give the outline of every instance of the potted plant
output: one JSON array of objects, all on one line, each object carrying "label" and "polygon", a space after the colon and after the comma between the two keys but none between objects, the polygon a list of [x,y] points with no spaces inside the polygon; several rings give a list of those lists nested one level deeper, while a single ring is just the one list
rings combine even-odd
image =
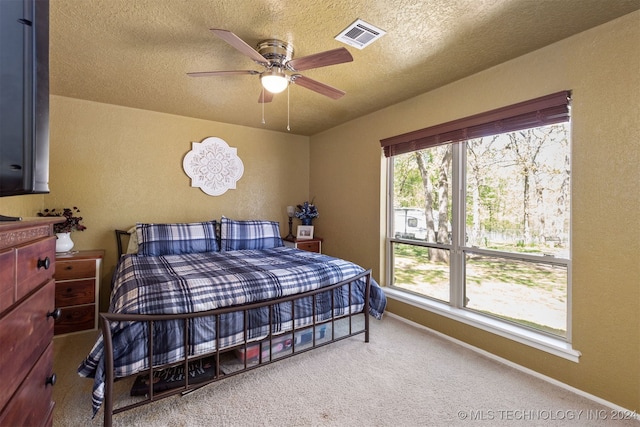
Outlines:
[{"label": "potted plant", "polygon": [[81,222],[83,221],[83,217],[78,215],[81,211],[76,207],[71,208],[55,209],[45,209],[37,214],[40,217],[64,217],[66,221],[54,224],[53,229],[57,236],[56,245],[56,252],[60,253],[70,251],[74,244],[70,236],[71,232],[76,231],[83,231],[87,229]]}]

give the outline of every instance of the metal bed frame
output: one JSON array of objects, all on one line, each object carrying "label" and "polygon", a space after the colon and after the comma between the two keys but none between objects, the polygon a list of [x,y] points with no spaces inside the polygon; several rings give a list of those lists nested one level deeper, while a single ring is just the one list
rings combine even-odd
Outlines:
[{"label": "metal bed frame", "polygon": [[[209,311],[183,314],[146,315],[99,313],[104,342],[105,372],[104,426],[111,427],[113,415],[178,394],[184,395],[209,384],[278,361],[360,334],[364,334],[364,341],[369,343],[369,317],[371,270],[367,270],[358,275],[330,286],[299,294],[245,305],[221,308]],[[179,386],[165,391],[154,393],[152,380],[149,382],[147,395],[134,403],[115,408],[113,399],[114,385],[114,372],[113,345],[110,326],[110,322],[130,322],[144,322],[149,329],[148,356],[149,368],[132,375],[148,375],[150,379],[154,377],[154,371],[165,369],[169,367],[184,366],[184,371],[188,372],[190,362],[213,356],[215,363],[215,372],[213,378],[193,384],[189,382],[189,375],[185,375]],[[284,303],[291,303],[292,318],[295,319],[295,301],[301,298],[313,298],[313,323],[296,327],[292,320],[292,329],[276,334],[269,333],[266,338],[258,341],[247,339],[247,320],[249,311],[267,306],[269,311],[268,330],[273,331],[273,314],[274,306]],[[169,364],[153,366],[153,323],[167,320],[183,320],[184,356],[180,361]],[[216,323],[216,350],[210,353],[193,356],[188,355],[189,319],[215,315]],[[351,302],[351,288],[353,283],[363,277],[366,283],[364,307],[363,311],[339,315],[335,315],[334,304],[334,294],[336,289],[345,286],[349,287],[349,306]],[[221,349],[219,344],[220,316],[232,312],[242,312],[244,317],[244,341],[237,345]],[[248,364],[248,357],[243,357],[243,365],[240,369],[227,373],[221,372],[221,355],[230,351],[243,349],[246,356],[248,345],[260,344],[260,349],[257,363]],[[316,322],[316,296],[323,292],[332,292],[331,319]],[[290,334],[294,337],[291,351],[273,358],[273,340],[283,334]],[[295,338],[296,331],[308,330],[312,328],[312,341],[301,349],[296,349]],[[331,323],[331,334],[320,342],[316,340],[317,328]],[[336,337],[336,322],[348,318],[348,333]],[[364,327],[355,327],[353,318],[364,313]],[[269,343],[269,352],[268,357],[263,358],[262,343]]]}]

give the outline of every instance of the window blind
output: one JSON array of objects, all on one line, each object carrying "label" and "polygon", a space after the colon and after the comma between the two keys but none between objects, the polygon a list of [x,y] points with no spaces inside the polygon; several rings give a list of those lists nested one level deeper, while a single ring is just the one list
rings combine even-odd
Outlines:
[{"label": "window blind", "polygon": [[568,121],[569,117],[571,91],[562,91],[556,93],[478,114],[381,140],[380,142],[386,157],[394,156],[435,146],[476,138]]}]

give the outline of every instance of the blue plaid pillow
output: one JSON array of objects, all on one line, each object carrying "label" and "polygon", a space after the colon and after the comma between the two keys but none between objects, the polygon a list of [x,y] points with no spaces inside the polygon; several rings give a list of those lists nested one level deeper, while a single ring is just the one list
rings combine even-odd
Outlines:
[{"label": "blue plaid pillow", "polygon": [[280,236],[279,223],[273,221],[251,220],[239,221],[233,220],[223,217],[221,220],[221,251],[227,251],[247,249],[267,249],[284,246],[283,242]]},{"label": "blue plaid pillow", "polygon": [[216,228],[216,221],[208,221],[210,222],[188,223],[158,224],[146,224],[140,223],[136,224],[136,233],[138,240],[138,254],[145,256],[152,256],[208,252],[214,252],[219,250],[215,232]]}]

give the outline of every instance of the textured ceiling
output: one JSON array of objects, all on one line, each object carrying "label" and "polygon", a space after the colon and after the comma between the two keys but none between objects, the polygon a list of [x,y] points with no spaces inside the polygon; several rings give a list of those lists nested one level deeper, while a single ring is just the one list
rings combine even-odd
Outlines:
[{"label": "textured ceiling", "polygon": [[[351,52],[354,62],[305,71],[303,75],[348,92],[342,99],[334,100],[299,86],[291,85],[289,117],[291,134],[311,135],[462,78],[639,9],[639,0],[235,0],[52,0],[50,4],[50,87],[53,94],[222,122],[287,132],[287,91],[275,96],[273,102],[262,105],[257,102],[260,92],[259,76],[239,75],[198,78],[187,77],[186,72],[222,70],[263,70],[259,66],[213,34],[209,28],[228,29],[252,46],[265,39],[276,38],[293,44],[296,58],[344,46]],[[388,33],[362,51],[335,41],[334,37],[358,17]]]}]

